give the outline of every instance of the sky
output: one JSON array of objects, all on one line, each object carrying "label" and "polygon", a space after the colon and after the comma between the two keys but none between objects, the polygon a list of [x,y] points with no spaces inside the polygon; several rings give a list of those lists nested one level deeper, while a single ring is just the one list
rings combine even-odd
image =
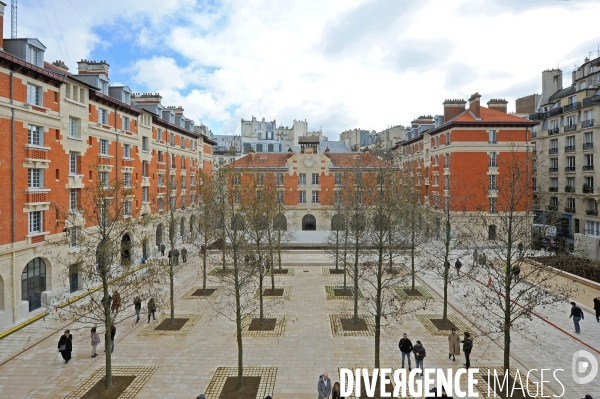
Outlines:
[{"label": "sky", "polygon": [[[307,121],[309,130],[321,130],[330,140],[337,140],[341,131],[357,128],[381,131],[389,126],[406,125],[419,116],[442,114],[445,98],[469,98],[472,93],[479,92],[484,103],[491,98],[505,98],[513,112],[515,99],[541,91],[542,70],[560,67],[564,71],[563,85],[570,85],[572,69],[588,56],[599,57],[600,37],[593,16],[600,15],[600,2],[583,0],[284,0],[18,0],[18,37],[36,37],[46,46],[45,61],[63,60],[74,73],[79,59],[106,60],[110,65],[110,84],[125,84],[135,92],[160,92],[164,105],[182,105],[186,116],[206,125],[216,134],[240,134],[240,119],[263,118],[277,121],[277,125],[291,126],[294,119]],[[4,0],[8,5],[5,12],[4,37],[10,37],[10,1]]]}]

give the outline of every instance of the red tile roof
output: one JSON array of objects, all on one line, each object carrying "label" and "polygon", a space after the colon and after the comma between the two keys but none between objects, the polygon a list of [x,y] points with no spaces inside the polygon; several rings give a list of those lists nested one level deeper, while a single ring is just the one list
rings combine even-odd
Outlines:
[{"label": "red tile roof", "polygon": [[361,153],[330,153],[329,156],[332,162],[332,167],[358,167],[356,166],[373,168],[376,167],[392,167],[392,165],[384,161],[377,157],[373,156],[369,154]]},{"label": "red tile roof", "polygon": [[290,155],[287,153],[270,153],[266,154],[258,153],[246,155],[228,165],[229,168],[284,168]]},{"label": "red tile roof", "polygon": [[497,110],[484,107],[480,107],[480,119],[475,119],[472,113],[468,109],[451,120],[451,121],[462,122],[471,122],[475,121],[490,122],[526,122],[526,119]]}]

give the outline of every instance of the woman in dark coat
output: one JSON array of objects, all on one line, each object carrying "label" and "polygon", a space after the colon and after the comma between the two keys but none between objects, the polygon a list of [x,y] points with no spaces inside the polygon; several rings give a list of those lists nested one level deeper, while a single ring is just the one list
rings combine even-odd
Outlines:
[{"label": "woman in dark coat", "polygon": [[66,363],[71,359],[72,345],[72,335],[70,335],[70,331],[66,330],[64,334],[59,340],[58,345],[58,349]]},{"label": "woman in dark coat", "polygon": [[593,301],[594,301],[594,307],[597,320],[597,322],[600,322],[600,297],[596,297]]}]

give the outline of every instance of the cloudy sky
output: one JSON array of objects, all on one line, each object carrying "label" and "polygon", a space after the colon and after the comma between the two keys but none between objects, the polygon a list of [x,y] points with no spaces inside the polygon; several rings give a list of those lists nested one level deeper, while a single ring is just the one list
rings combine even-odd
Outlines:
[{"label": "cloudy sky", "polygon": [[[108,60],[112,84],[126,84],[135,92],[161,92],[164,105],[182,105],[187,116],[208,125],[216,134],[240,133],[240,118],[263,117],[288,126],[295,119],[306,119],[311,130],[321,128],[330,139],[337,138],[342,130],[357,128],[381,130],[391,125],[406,124],[419,115],[441,113],[444,98],[468,98],[475,90],[482,94],[482,101],[504,96],[509,102],[509,110],[514,108],[515,99],[541,90],[541,71],[559,66],[565,73],[564,84],[568,86],[574,63],[581,63],[586,56],[597,57],[600,37],[594,22],[600,13],[600,1],[569,0],[317,0],[19,0],[18,19],[18,37],[37,37],[47,46],[46,61],[63,59],[73,72],[79,59]],[[10,37],[10,5],[5,12],[4,36]]]}]

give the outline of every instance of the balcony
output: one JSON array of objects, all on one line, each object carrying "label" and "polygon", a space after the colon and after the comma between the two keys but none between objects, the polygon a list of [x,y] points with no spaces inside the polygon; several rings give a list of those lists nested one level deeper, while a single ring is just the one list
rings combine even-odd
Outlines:
[{"label": "balcony", "polygon": [[565,208],[565,213],[576,213],[576,209],[574,208]]},{"label": "balcony", "polygon": [[565,146],[565,153],[575,152],[575,146]]},{"label": "balcony", "polygon": [[562,114],[563,112],[563,108],[561,107],[557,107],[559,108],[555,108],[548,111],[547,116],[547,117],[551,117]]},{"label": "balcony", "polygon": [[583,150],[589,150],[594,148],[594,143],[592,142],[586,142],[588,143],[583,143]]},{"label": "balcony", "polygon": [[593,171],[594,169],[594,165],[583,165],[582,169],[584,170],[582,171]]},{"label": "balcony", "polygon": [[584,184],[582,188],[582,192],[585,193],[592,193],[593,191],[593,189],[589,186],[586,184]]},{"label": "balcony", "polygon": [[530,114],[529,119],[532,120],[542,120],[546,118],[546,112],[535,112],[537,113]]},{"label": "balcony", "polygon": [[586,214],[592,216],[598,216],[598,210],[592,210],[588,209],[587,211],[586,209]]},{"label": "balcony", "polygon": [[558,192],[558,187],[549,187],[549,191],[552,192]]},{"label": "balcony", "polygon": [[547,208],[548,211],[556,211],[558,210],[558,206],[556,205],[549,205]]},{"label": "balcony", "polygon": [[594,119],[588,119],[590,120],[585,120],[581,122],[582,129],[583,128],[594,126]]},{"label": "balcony", "polygon": [[600,95],[595,95],[583,99],[582,103],[584,107],[596,104],[600,104]]},{"label": "balcony", "polygon": [[577,123],[573,123],[575,124],[572,124],[564,126],[564,132],[568,132],[573,131],[577,129]]},{"label": "balcony", "polygon": [[578,110],[580,107],[581,109],[581,102],[573,102],[563,107],[563,111],[564,113],[571,112]]},{"label": "balcony", "polygon": [[575,188],[571,186],[567,185],[566,187],[565,185],[565,192],[568,193],[575,193]]},{"label": "balcony", "polygon": [[548,136],[555,135],[559,133],[559,128],[557,127],[553,127],[548,129]]},{"label": "balcony", "polygon": [[550,148],[549,150],[549,154],[558,154],[558,148]]},{"label": "balcony", "polygon": [[559,168],[557,167],[550,167],[549,169],[549,173],[557,173]]},{"label": "balcony", "polygon": [[576,171],[576,167],[574,166],[568,166],[566,167],[565,168],[565,172],[574,172]]}]

